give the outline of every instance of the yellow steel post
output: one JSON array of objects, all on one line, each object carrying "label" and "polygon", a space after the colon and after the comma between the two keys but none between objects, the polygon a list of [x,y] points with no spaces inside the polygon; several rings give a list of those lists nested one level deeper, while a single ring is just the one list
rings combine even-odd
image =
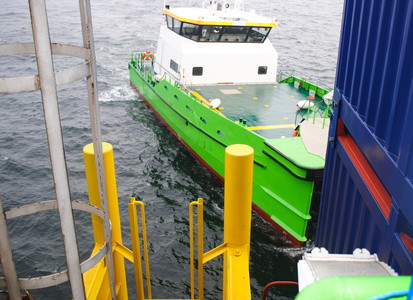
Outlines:
[{"label": "yellow steel post", "polygon": [[[108,207],[112,230],[112,242],[114,245],[118,244],[122,245],[122,240],[120,220],[118,202],[114,161],[112,144],[102,142],[105,176],[107,191]],[[85,163],[86,175],[90,203],[100,208],[100,202],[98,184],[95,163],[93,143],[92,143],[85,146],[83,150]],[[126,277],[124,259],[122,255],[115,251],[113,255],[114,259],[115,276],[117,291],[117,298],[121,300],[127,300],[128,298],[126,282]],[[92,215],[92,221],[95,239],[95,247],[94,251],[97,251],[104,242],[104,235],[103,231],[102,220],[96,216]]]},{"label": "yellow steel post", "polygon": [[203,300],[204,299],[203,270],[203,198],[198,198],[197,216],[198,230],[198,298],[199,300]]},{"label": "yellow steel post", "polygon": [[224,220],[224,242],[227,246],[227,250],[224,254],[224,300],[237,299],[235,300],[251,299],[250,283],[249,276],[249,252],[252,202],[253,159],[254,155],[254,151],[252,147],[245,145],[232,145],[226,148],[225,157],[225,197]]},{"label": "yellow steel post", "polygon": [[194,285],[194,251],[193,230],[193,206],[197,204],[195,201],[190,203],[189,208],[190,233],[190,265],[191,285],[191,300],[195,300]]}]

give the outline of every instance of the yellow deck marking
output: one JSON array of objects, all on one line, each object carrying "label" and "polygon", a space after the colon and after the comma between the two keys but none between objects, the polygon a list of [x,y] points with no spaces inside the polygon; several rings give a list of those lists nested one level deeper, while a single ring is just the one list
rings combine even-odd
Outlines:
[{"label": "yellow deck marking", "polygon": [[[210,107],[210,103],[198,93],[194,91],[191,90],[190,92],[200,101],[205,105],[205,106]],[[220,111],[216,109],[212,109],[215,111],[225,117],[225,115],[220,112]],[[219,109],[224,109],[220,107]],[[212,100],[211,98],[210,101]]]},{"label": "yellow deck marking", "polygon": [[239,90],[240,88],[240,90],[244,88],[242,87],[238,87]]},{"label": "yellow deck marking", "polygon": [[278,88],[278,86],[274,86],[274,88]]},{"label": "yellow deck marking", "polygon": [[296,96],[292,95],[289,97],[293,98]]},{"label": "yellow deck marking", "polygon": [[285,120],[286,120],[290,119],[287,117],[282,118]]},{"label": "yellow deck marking", "polygon": [[247,129],[252,130],[261,130],[276,129],[289,128],[293,128],[297,127],[293,124],[283,124],[279,125],[273,125],[259,126],[247,127]]},{"label": "yellow deck marking", "polygon": [[253,97],[254,100],[259,99],[257,97]]},{"label": "yellow deck marking", "polygon": [[199,88],[197,88],[196,91],[201,91],[201,89]]},{"label": "yellow deck marking", "polygon": [[271,107],[268,105],[263,105],[266,107]]}]

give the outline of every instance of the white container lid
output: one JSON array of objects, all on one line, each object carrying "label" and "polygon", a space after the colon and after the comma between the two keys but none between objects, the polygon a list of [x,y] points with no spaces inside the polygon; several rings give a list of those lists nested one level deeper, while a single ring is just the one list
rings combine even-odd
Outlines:
[{"label": "white container lid", "polygon": [[398,274],[389,266],[379,260],[376,254],[372,254],[366,249],[355,249],[352,254],[331,254],[324,248],[315,248],[309,253],[305,253],[302,258],[298,263],[298,276],[299,290],[300,292],[308,285],[323,278],[339,276],[343,277],[360,276],[398,276]]}]

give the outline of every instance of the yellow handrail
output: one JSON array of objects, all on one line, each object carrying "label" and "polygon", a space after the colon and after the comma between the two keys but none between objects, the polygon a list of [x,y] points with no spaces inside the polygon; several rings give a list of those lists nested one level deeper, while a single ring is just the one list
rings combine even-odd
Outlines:
[{"label": "yellow handrail", "polygon": [[[191,202],[189,206],[190,236],[191,300],[195,300],[194,230],[194,206],[197,206],[197,223],[198,229],[197,233],[198,247],[198,300],[204,300],[204,289],[203,264],[224,253],[224,285],[223,300],[251,300],[249,274],[249,254],[252,195],[253,149],[245,145],[233,145],[226,148],[225,189],[224,234],[224,243],[204,254],[203,249],[203,198]],[[140,249],[139,232],[136,205],[140,205],[142,218],[142,231],[144,246],[144,252],[147,280],[148,299],[152,299],[151,292],[149,266],[144,205],[141,201],[136,201],[133,197],[128,205],[131,231],[136,284],[138,300],[144,300],[143,278]]]},{"label": "yellow handrail", "polygon": [[198,237],[198,299],[203,300],[203,263],[204,265],[203,258],[203,198],[198,198],[198,201],[194,201],[190,203],[189,209],[190,223],[190,258],[191,280],[191,300],[195,299],[194,285],[194,276],[195,278],[194,271],[195,273],[194,266],[194,239],[193,235],[194,230],[193,221],[193,208],[196,204],[197,208],[197,215]]},{"label": "yellow handrail", "polygon": [[193,224],[193,206],[198,204],[199,203],[194,201],[190,203],[189,209],[190,227],[190,264],[191,284],[191,300],[195,299],[194,296],[194,271],[195,273],[194,266],[194,244],[193,237],[194,233]]},{"label": "yellow handrail", "polygon": [[[194,253],[194,206],[197,205],[198,275],[198,300],[204,300],[204,288],[203,265],[222,254],[224,255],[224,285],[223,299],[250,300],[249,263],[249,256],[252,184],[253,158],[253,149],[245,145],[232,145],[226,148],[225,157],[225,199],[224,222],[224,243],[204,254],[203,239],[203,198],[189,204],[190,228],[190,255],[191,277],[191,300],[196,300],[194,284],[195,278]],[[106,179],[109,183],[107,193],[110,200],[109,210],[112,226],[112,239],[116,278],[116,292],[118,299],[127,299],[126,279],[124,265],[124,258],[134,263],[136,287],[138,300],[145,300],[143,278],[137,210],[136,205],[140,206],[146,277],[148,299],[152,299],[145,214],[144,204],[131,196],[128,206],[133,253],[122,244],[113,157],[112,145],[104,144],[104,156]],[[87,272],[84,277],[88,299],[106,299],[110,292],[107,282],[107,268],[103,259],[95,268]],[[96,202],[96,175],[92,172],[94,168],[94,158],[90,146],[84,148],[85,162],[90,200],[91,204]],[[95,245],[102,245],[103,241],[102,223],[92,217],[95,240]]]},{"label": "yellow handrail", "polygon": [[142,227],[142,233],[144,245],[144,256],[146,273],[147,279],[146,281],[147,285],[148,299],[152,299],[151,288],[150,275],[149,264],[147,240],[146,229],[146,221],[145,217],[144,204],[140,201],[136,201],[135,197],[130,197],[131,203],[128,204],[130,224],[134,261],[135,277],[137,293],[138,300],[144,300],[143,278],[142,269],[140,249],[139,232],[136,205],[139,205],[141,209]]}]

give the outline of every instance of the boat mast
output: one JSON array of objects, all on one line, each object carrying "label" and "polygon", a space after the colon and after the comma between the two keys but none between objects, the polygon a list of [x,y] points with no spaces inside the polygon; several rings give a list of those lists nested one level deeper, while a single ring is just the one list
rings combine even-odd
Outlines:
[{"label": "boat mast", "polygon": [[[235,10],[239,10],[243,11],[244,9],[244,1],[242,0],[235,0],[234,7]],[[212,8],[215,4],[216,7],[218,1],[216,0],[204,0],[202,6],[202,8],[205,8],[205,4],[206,5],[210,4]],[[189,0],[189,6],[191,6],[191,0]],[[165,0],[164,1],[164,7],[165,5]],[[226,3],[226,1],[223,2]],[[213,3],[214,1],[215,3]]]}]

